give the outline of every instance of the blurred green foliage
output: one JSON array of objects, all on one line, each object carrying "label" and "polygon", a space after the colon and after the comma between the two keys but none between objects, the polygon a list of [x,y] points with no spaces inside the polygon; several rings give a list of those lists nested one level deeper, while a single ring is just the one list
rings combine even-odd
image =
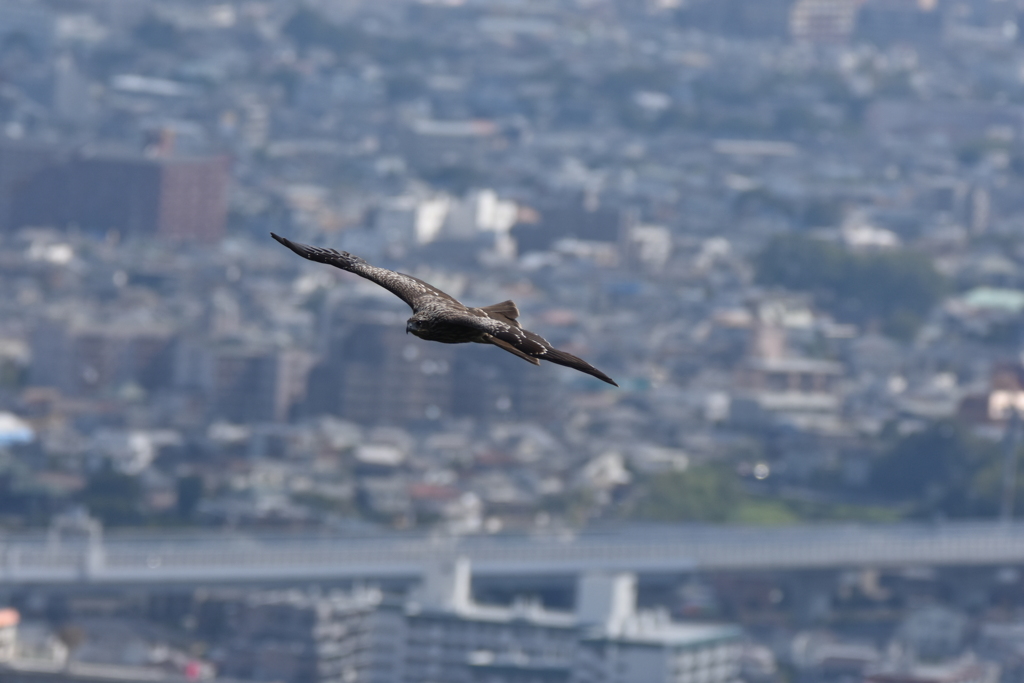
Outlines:
[{"label": "blurred green foliage", "polygon": [[302,49],[321,48],[332,51],[338,57],[344,59],[361,54],[368,55],[383,64],[393,66],[414,63],[438,54],[449,54],[454,48],[412,38],[398,39],[383,35],[370,34],[353,24],[336,23],[310,7],[302,6],[285,22],[282,32]]},{"label": "blurred green foliage", "polygon": [[176,504],[178,515],[183,520],[188,520],[192,518],[203,496],[204,489],[204,485],[202,477],[197,475],[186,475],[177,479],[176,486],[177,501]]},{"label": "blurred green foliage", "polygon": [[773,239],[755,256],[754,263],[759,282],[813,293],[817,304],[829,310],[839,318],[858,323],[880,322],[883,333],[905,341],[914,335],[928,313],[939,301],[947,289],[947,283],[926,255],[904,249],[859,252],[847,249],[841,245],[800,235],[783,235]]},{"label": "blurred green foliage", "polygon": [[81,501],[93,516],[98,517],[106,526],[137,524],[142,521],[141,507],[142,491],[139,478],[116,471],[107,460],[100,470],[91,475],[81,495]]},{"label": "blurred green foliage", "polygon": [[656,521],[688,521],[719,522],[729,520],[743,495],[738,478],[726,469],[709,465],[701,465],[679,472],[669,472],[652,477],[642,485],[643,495],[637,500],[633,513],[638,518]]},{"label": "blurred green foliage", "polygon": [[[952,421],[943,421],[932,425],[921,431],[893,438],[891,444],[874,465],[871,488],[892,501],[903,502],[909,516],[990,517],[998,514],[1002,495],[1004,451],[1000,443],[978,438],[963,425]],[[1018,499],[1021,498],[1021,485],[1018,477]]]},{"label": "blurred green foliage", "polygon": [[359,30],[331,22],[310,7],[302,6],[294,13],[283,26],[282,32],[303,48],[318,46],[341,52],[348,52],[367,47],[367,39]]},{"label": "blurred green foliage", "polygon": [[160,49],[170,52],[180,49],[182,40],[179,30],[175,25],[151,12],[134,28],[134,35],[137,40],[152,49]]},{"label": "blurred green foliage", "polygon": [[745,488],[740,477],[730,468],[723,465],[700,465],[683,471],[652,475],[640,481],[636,494],[627,506],[629,516],[638,520],[664,522],[719,522],[754,525],[779,525],[803,522],[834,521],[890,522],[901,518],[905,511],[895,506],[877,505],[861,505],[837,502],[820,502],[789,498],[756,495]]}]

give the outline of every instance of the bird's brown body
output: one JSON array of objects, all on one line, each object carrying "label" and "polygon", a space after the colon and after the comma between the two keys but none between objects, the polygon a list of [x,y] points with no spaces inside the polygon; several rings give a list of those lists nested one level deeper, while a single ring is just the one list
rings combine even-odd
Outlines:
[{"label": "bird's brown body", "polygon": [[519,312],[512,300],[481,308],[468,307],[449,295],[414,277],[368,264],[365,260],[345,252],[296,243],[271,233],[274,239],[306,259],[331,265],[356,274],[384,287],[410,305],[414,315],[407,321],[407,332],[425,340],[451,344],[468,343],[483,343],[495,345],[534,364],[544,360],[576,369],[618,387],[612,379],[596,368],[576,356],[554,348],[543,337],[522,328],[518,321]]},{"label": "bird's brown body", "polygon": [[487,343],[484,338],[485,333],[474,329],[468,329],[463,325],[440,320],[424,326],[415,328],[407,328],[408,332],[424,340],[449,344],[472,343]]}]

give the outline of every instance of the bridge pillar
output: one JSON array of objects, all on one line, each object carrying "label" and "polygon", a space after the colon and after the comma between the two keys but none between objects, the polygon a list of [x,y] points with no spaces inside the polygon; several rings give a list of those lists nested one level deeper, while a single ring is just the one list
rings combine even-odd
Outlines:
[{"label": "bridge pillar", "polygon": [[105,553],[101,541],[90,539],[86,544],[83,549],[80,565],[80,578],[84,581],[90,581],[99,573],[101,573],[105,566]]},{"label": "bridge pillar", "polygon": [[81,552],[77,562],[77,578],[81,581],[90,581],[105,567],[105,554],[103,546],[103,529],[100,521],[92,517],[83,509],[78,509],[69,513],[55,516],[52,521],[47,535],[49,545],[56,548],[63,544],[66,540],[72,540]]}]

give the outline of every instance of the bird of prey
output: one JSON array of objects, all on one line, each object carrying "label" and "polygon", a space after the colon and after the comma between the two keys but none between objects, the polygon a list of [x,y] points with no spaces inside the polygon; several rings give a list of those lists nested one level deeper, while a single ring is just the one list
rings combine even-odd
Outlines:
[{"label": "bird of prey", "polygon": [[535,365],[544,360],[578,370],[618,387],[610,377],[578,357],[555,348],[541,336],[522,328],[518,320],[519,312],[515,303],[510,300],[480,308],[467,307],[456,299],[423,281],[411,276],[369,264],[363,259],[343,251],[300,244],[271,233],[274,239],[300,256],[309,260],[330,265],[353,273],[380,285],[400,298],[412,308],[413,314],[407,322],[406,331],[422,339],[451,344],[475,342],[495,345]]}]

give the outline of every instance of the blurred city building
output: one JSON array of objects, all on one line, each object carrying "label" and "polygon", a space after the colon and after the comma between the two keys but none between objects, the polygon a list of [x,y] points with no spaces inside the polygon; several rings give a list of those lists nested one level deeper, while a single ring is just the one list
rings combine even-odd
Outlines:
[{"label": "blurred city building", "polygon": [[[151,236],[173,240],[192,240],[215,242],[223,236],[226,223],[228,176],[226,160],[221,158],[195,159],[153,156],[101,154],[74,155],[63,164],[42,168],[19,184],[11,212],[13,222],[18,225],[66,226],[72,224],[91,231],[115,231],[126,236]],[[61,202],[54,202],[53,197],[61,197]]]},{"label": "blurred city building", "polygon": [[636,611],[636,578],[628,574],[584,576],[580,581],[575,612],[552,611],[535,602],[521,600],[509,606],[480,604],[471,598],[469,562],[462,558],[434,566],[407,600],[390,599],[377,590],[357,589],[350,593],[319,594],[294,590],[230,596],[212,595],[201,604],[199,628],[206,636],[226,644],[220,667],[225,674],[260,680],[278,679],[290,683],[332,680],[339,676],[350,681],[615,681],[662,680],[683,683],[706,680],[715,683],[730,683],[738,677],[741,631],[733,626],[675,623],[664,614]]}]

